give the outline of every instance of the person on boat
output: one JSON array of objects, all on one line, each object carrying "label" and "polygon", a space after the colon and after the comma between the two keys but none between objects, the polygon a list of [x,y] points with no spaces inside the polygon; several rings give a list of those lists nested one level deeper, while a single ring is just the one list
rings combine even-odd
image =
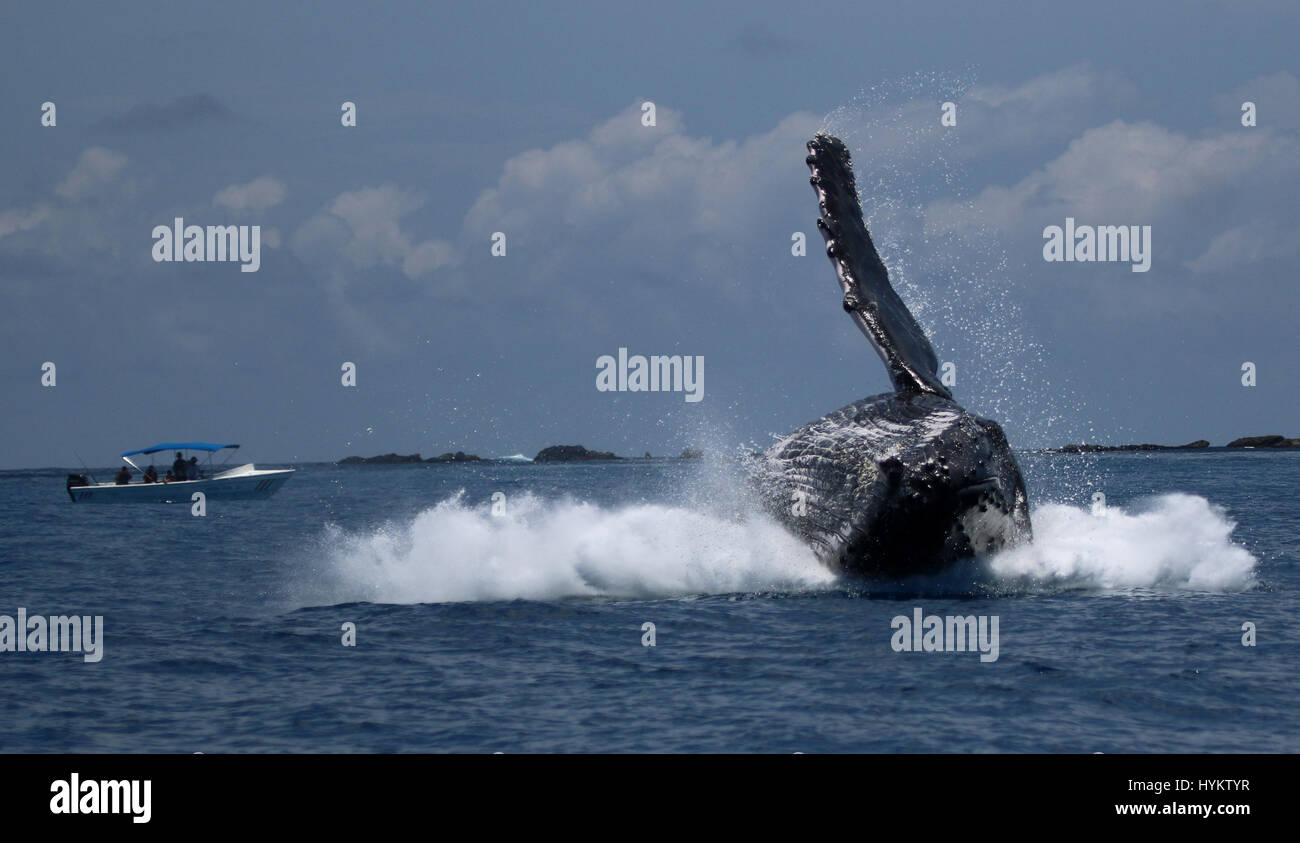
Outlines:
[{"label": "person on boat", "polygon": [[187,465],[183,457],[181,452],[177,452],[172,468],[172,475],[174,480],[185,480],[187,473]]},{"label": "person on boat", "polygon": [[150,484],[158,482],[158,475],[155,467],[151,464],[144,473],[142,482]]},{"label": "person on boat", "polygon": [[126,485],[130,483],[131,476],[129,470],[126,466],[122,466],[116,474],[115,477],[115,481],[116,485]]},{"label": "person on boat", "polygon": [[174,481],[174,475],[172,470],[168,470],[162,482],[165,483],[170,483]]},{"label": "person on boat", "polygon": [[197,460],[197,457],[191,457],[189,463],[186,468],[186,479],[191,480],[195,480],[200,479],[200,471]]}]

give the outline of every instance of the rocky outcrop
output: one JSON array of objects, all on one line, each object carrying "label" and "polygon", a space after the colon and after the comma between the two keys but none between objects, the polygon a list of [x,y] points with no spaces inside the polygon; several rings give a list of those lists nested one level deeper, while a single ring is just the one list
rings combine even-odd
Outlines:
[{"label": "rocky outcrop", "polygon": [[481,460],[477,455],[468,455],[462,452],[446,453],[437,457],[431,457],[426,460],[418,453],[407,455],[392,453],[371,457],[350,456],[339,461],[338,465],[385,465],[402,464],[474,461]]},{"label": "rocky outcrop", "polygon": [[682,459],[703,459],[703,451],[695,449],[688,449],[683,450],[679,458]]},{"label": "rocky outcrop", "polygon": [[610,452],[591,451],[580,445],[563,445],[544,448],[534,457],[534,462],[561,462],[607,460],[617,460],[622,458]]},{"label": "rocky outcrop", "polygon": [[436,457],[430,457],[426,462],[436,463],[449,462],[459,462],[480,461],[480,457],[476,455],[466,454],[461,451],[453,453],[448,452]]},{"label": "rocky outcrop", "polygon": [[[1075,444],[1062,446],[1057,452],[1064,453],[1090,453],[1099,452],[1184,450],[1208,448],[1211,444],[1204,439],[1191,442],[1184,445],[1170,446],[1149,444],[1119,445]],[[1263,435],[1238,438],[1228,443],[1225,447],[1234,448],[1287,448],[1300,447],[1300,439],[1287,437],[1280,435]]]},{"label": "rocky outcrop", "polygon": [[360,464],[374,464],[378,465],[393,464],[419,463],[423,461],[419,453],[408,455],[398,455],[396,452],[372,457],[351,456],[339,461],[339,465]]},{"label": "rocky outcrop", "polygon": [[1227,447],[1277,448],[1300,447],[1300,439],[1287,438],[1281,435],[1264,435],[1238,438],[1228,443]]},{"label": "rocky outcrop", "polygon": [[1205,440],[1198,440],[1182,445],[1171,446],[1151,444],[1107,445],[1085,444],[1072,444],[1063,446],[1057,450],[1061,453],[1084,453],[1130,451],[1153,451],[1199,449],[1209,447],[1209,442]]}]

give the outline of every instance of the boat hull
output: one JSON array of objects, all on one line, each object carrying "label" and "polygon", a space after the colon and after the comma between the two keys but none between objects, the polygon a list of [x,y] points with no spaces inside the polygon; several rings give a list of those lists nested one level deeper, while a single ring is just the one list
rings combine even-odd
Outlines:
[{"label": "boat hull", "polygon": [[194,492],[202,492],[207,500],[251,500],[267,498],[275,494],[294,473],[294,469],[272,470],[259,470],[251,469],[198,480],[148,484],[138,483],[124,485],[104,484],[71,487],[67,490],[74,502],[97,503],[192,503]]}]

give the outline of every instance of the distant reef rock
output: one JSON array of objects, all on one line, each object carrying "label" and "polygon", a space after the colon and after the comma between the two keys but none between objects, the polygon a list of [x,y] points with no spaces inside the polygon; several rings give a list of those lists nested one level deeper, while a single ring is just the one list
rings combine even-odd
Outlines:
[{"label": "distant reef rock", "polygon": [[[1061,453],[1084,453],[1130,451],[1187,450],[1209,448],[1210,442],[1202,439],[1182,445],[1171,446],[1150,444],[1111,445],[1077,444],[1065,445],[1057,450]],[[1285,448],[1300,447],[1300,439],[1290,438],[1280,435],[1264,435],[1238,438],[1228,443],[1226,447],[1233,448]]]},{"label": "distant reef rock", "polygon": [[703,450],[691,449],[688,448],[683,450],[679,458],[684,460],[699,459],[703,459],[704,455]]},{"label": "distant reef rock", "polygon": [[459,452],[451,453],[449,452],[437,457],[431,457],[426,460],[418,453],[407,455],[392,453],[370,457],[350,456],[339,461],[339,465],[385,465],[423,463],[479,461],[480,457]]},{"label": "distant reef rock", "polygon": [[1228,443],[1227,447],[1277,448],[1300,447],[1300,439],[1290,438],[1279,435],[1264,435],[1238,438]]},{"label": "distant reef rock", "polygon": [[533,462],[562,462],[608,460],[614,460],[623,459],[610,452],[591,451],[580,445],[559,445],[545,448],[536,455]]},{"label": "distant reef rock", "polygon": [[372,457],[351,456],[339,461],[339,465],[352,464],[394,464],[419,463],[423,461],[419,453],[408,455],[398,455],[396,452]]},{"label": "distant reef rock", "polygon": [[1197,440],[1186,444],[1172,446],[1152,444],[1106,445],[1086,444],[1069,444],[1058,449],[1060,453],[1086,453],[1103,452],[1181,450],[1208,448],[1210,443],[1206,440]]},{"label": "distant reef rock", "polygon": [[480,457],[476,455],[466,454],[461,451],[453,453],[448,452],[436,457],[429,457],[425,462],[437,463],[446,462],[465,462],[480,461]]}]

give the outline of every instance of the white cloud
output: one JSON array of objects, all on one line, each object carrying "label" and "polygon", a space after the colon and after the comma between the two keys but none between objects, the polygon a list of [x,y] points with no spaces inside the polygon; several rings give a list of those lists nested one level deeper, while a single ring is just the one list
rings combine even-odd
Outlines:
[{"label": "white cloud", "polygon": [[963,232],[984,227],[1002,231],[1040,230],[1044,220],[1073,216],[1082,223],[1151,224],[1179,213],[1184,205],[1221,190],[1239,190],[1243,179],[1266,173],[1268,178],[1294,177],[1295,143],[1266,132],[1227,132],[1197,139],[1154,124],[1117,121],[1085,132],[1058,157],[1012,186],[988,186],[971,201],[938,200],[928,208],[927,229],[932,233],[951,231]]},{"label": "white cloud", "polygon": [[262,211],[279,204],[284,200],[287,192],[284,184],[271,176],[262,176],[248,183],[231,185],[217,192],[213,198],[213,203],[237,213],[245,211]]},{"label": "white cloud", "polygon": [[973,86],[964,100],[970,103],[979,103],[992,108],[1013,108],[1024,118],[1056,112],[1063,116],[1083,105],[1093,106],[1101,99],[1115,101],[1124,100],[1135,93],[1134,85],[1118,74],[1099,71],[1090,64],[1085,62],[1042,74],[1014,86],[991,83]]},{"label": "white cloud", "polygon": [[1117,110],[1136,101],[1136,86],[1116,73],[1099,71],[1087,62],[1037,76],[1017,85],[975,85],[960,103],[958,127],[962,130],[957,152],[967,159],[1052,142],[1072,136],[1088,127],[1118,116]]},{"label": "white cloud", "polygon": [[327,208],[304,223],[293,236],[294,250],[305,260],[316,263],[340,258],[359,268],[382,266],[399,267],[408,278],[422,277],[454,262],[454,251],[450,243],[436,238],[417,242],[401,227],[401,218],[422,207],[425,201],[419,196],[391,185],[345,192],[336,197]]},{"label": "white cloud", "polygon": [[410,279],[431,273],[453,262],[454,251],[450,243],[438,240],[429,240],[412,247],[403,260],[402,270]]},{"label": "white cloud", "polygon": [[466,236],[482,242],[494,231],[504,231],[512,241],[545,241],[549,248],[561,248],[579,231],[588,249],[596,231],[612,246],[639,244],[653,253],[671,244],[676,252],[725,238],[753,235],[755,220],[786,212],[789,204],[773,205],[777,197],[787,197],[790,186],[803,181],[804,142],[816,131],[821,119],[806,112],[793,113],[772,129],[737,142],[688,136],[678,115],[660,105],[655,128],[642,126],[639,103],[593,129],[586,138],[524,152],[507,161],[495,186],[481,193],[465,217]]},{"label": "white cloud", "polygon": [[1292,233],[1285,232],[1275,221],[1255,220],[1251,224],[1240,226],[1223,231],[1213,238],[1204,252],[1194,259],[1186,262],[1187,267],[1199,274],[1231,271],[1245,265],[1268,259],[1294,256],[1300,248]]},{"label": "white cloud", "polygon": [[114,180],[128,160],[125,156],[101,147],[90,147],[83,151],[73,169],[63,181],[56,187],[55,192],[59,197],[72,201],[83,199],[91,195],[100,188]]},{"label": "white cloud", "polygon": [[0,211],[0,238],[16,232],[29,230],[39,225],[49,218],[50,212],[48,206],[40,205],[29,210],[15,209]]},{"label": "white cloud", "polygon": [[14,208],[0,211],[0,238],[19,232],[28,231],[47,223],[56,226],[66,226],[69,219],[90,216],[96,220],[83,220],[77,231],[77,241],[81,246],[103,239],[104,227],[99,221],[108,222],[112,217],[74,204],[97,195],[105,187],[114,181],[128,162],[125,156],[102,147],[89,147],[82,151],[72,169],[54,189],[55,195],[71,204],[51,204],[42,201],[28,208]]}]

